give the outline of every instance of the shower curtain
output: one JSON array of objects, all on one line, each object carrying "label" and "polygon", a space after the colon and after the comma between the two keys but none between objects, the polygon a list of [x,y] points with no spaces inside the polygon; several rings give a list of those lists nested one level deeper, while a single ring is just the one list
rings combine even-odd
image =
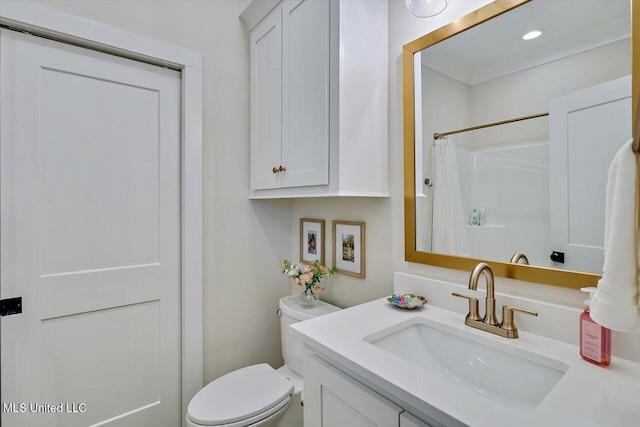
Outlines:
[{"label": "shower curtain", "polygon": [[434,168],[435,180],[434,187],[432,237],[432,251],[438,253],[465,256],[470,256],[469,245],[466,229],[466,224],[462,204],[455,146],[453,142],[446,138],[436,140],[434,146]]}]

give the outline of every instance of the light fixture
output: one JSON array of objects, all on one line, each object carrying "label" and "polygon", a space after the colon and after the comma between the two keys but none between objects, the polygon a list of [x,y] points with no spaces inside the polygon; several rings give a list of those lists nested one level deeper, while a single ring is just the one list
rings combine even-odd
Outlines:
[{"label": "light fixture", "polygon": [[435,16],[439,14],[445,10],[447,6],[447,0],[405,0],[405,5],[414,16],[421,18],[431,17]]},{"label": "light fixture", "polygon": [[530,31],[523,35],[522,38],[524,40],[532,40],[542,35],[543,31],[544,30],[539,29],[537,30]]}]

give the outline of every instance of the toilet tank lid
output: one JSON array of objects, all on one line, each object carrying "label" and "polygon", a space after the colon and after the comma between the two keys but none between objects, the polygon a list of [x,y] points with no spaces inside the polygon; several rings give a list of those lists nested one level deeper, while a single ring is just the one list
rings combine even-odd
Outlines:
[{"label": "toilet tank lid", "polygon": [[295,319],[301,321],[320,316],[337,311],[341,310],[340,308],[323,301],[318,301],[313,305],[301,305],[298,300],[298,295],[291,295],[286,297],[281,298],[279,302],[279,307],[282,311],[282,312]]},{"label": "toilet tank lid", "polygon": [[193,397],[188,406],[187,415],[192,422],[203,425],[212,426],[239,422],[265,412],[293,393],[293,384],[265,363],[242,368],[222,376],[208,384]]}]

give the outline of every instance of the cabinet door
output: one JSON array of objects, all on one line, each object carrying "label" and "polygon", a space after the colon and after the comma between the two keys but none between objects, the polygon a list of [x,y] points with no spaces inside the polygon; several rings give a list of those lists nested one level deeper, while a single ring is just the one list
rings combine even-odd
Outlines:
[{"label": "cabinet door", "polygon": [[400,416],[400,427],[430,427],[429,425],[423,422],[412,415],[406,412],[403,412]]},{"label": "cabinet door", "polygon": [[282,116],[282,18],[281,9],[277,8],[250,33],[250,45],[250,148],[251,188],[255,190],[276,188],[280,188],[282,172],[273,173],[273,167],[278,168],[281,164]]},{"label": "cabinet door", "polygon": [[304,374],[304,427],[311,427],[319,426],[328,427],[343,426],[358,427],[388,427],[399,426],[399,415],[402,409],[315,356],[311,356],[305,359]]},{"label": "cabinet door", "polygon": [[286,169],[282,176],[282,187],[327,185],[329,177],[329,74],[330,2],[309,0],[285,0],[282,5],[283,21],[283,114],[282,163]]}]

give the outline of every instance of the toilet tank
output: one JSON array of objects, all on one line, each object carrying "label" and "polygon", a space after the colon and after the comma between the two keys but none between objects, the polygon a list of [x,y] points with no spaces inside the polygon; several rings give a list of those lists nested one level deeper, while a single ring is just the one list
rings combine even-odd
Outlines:
[{"label": "toilet tank", "polygon": [[303,305],[298,302],[298,294],[280,298],[279,305],[280,310],[281,338],[282,351],[285,365],[297,374],[302,375],[303,346],[301,340],[294,336],[293,332],[289,326],[295,323],[327,314],[341,309],[323,301],[319,301],[310,306]]}]

